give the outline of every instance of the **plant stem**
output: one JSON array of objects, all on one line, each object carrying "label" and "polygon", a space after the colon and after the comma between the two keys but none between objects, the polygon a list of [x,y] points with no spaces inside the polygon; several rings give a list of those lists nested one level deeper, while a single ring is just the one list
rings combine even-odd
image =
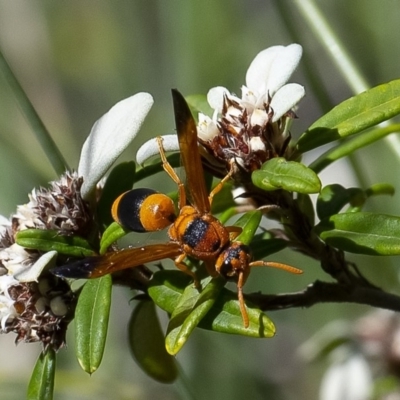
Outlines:
[{"label": "plant stem", "polygon": [[12,90],[13,94],[15,95],[17,102],[36,136],[39,142],[46,154],[52,166],[57,174],[60,175],[65,172],[68,166],[65,160],[36,111],[4,57],[3,53],[0,50],[0,69],[3,73]]}]

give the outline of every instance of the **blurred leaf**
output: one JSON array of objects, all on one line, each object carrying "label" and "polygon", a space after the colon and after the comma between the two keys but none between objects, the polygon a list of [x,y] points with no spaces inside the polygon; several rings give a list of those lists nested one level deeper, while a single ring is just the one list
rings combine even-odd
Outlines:
[{"label": "blurred leaf", "polygon": [[328,220],[324,220],[316,226],[316,230],[320,237],[329,244],[342,250],[350,252],[371,255],[400,255],[400,217],[382,214],[377,214],[365,212],[358,212],[356,213],[347,213],[332,215]]},{"label": "blurred leaf", "polygon": [[263,232],[265,233],[255,235],[250,245],[252,252],[254,260],[260,260],[270,255],[278,252],[282,250],[288,246],[288,244],[284,239],[275,238],[268,232]]},{"label": "blurred leaf", "polygon": [[201,292],[191,284],[186,287],[176,307],[172,313],[167,332],[166,341],[166,346],[168,353],[175,355],[179,352],[191,334],[194,329],[214,304],[218,295],[225,283],[223,279],[215,279],[207,277],[201,281]]},{"label": "blurred leaf", "polygon": [[54,250],[61,254],[78,257],[94,256],[95,254],[87,240],[78,236],[63,236],[56,230],[28,229],[17,232],[15,239],[16,239],[16,243],[25,248],[38,250],[46,252]]},{"label": "blurred leaf", "polygon": [[310,226],[314,226],[315,222],[315,216],[314,205],[312,201],[310,195],[306,194],[299,193],[297,197],[296,201],[301,211],[307,218],[309,222]]},{"label": "blurred leaf", "polygon": [[212,116],[214,110],[212,109],[207,100],[207,96],[202,94],[197,94],[199,95],[194,95],[186,96],[185,98],[190,108],[190,110],[192,114],[196,121],[197,123],[198,119],[198,113],[200,112],[208,116]]},{"label": "blurred leaf", "polygon": [[394,132],[400,132],[400,124],[395,125],[391,125],[383,128],[378,128],[361,133],[355,137],[348,140],[344,141],[326,152],[319,157],[313,162],[308,167],[318,173],[335,161],[348,155],[363,147],[373,143]]},{"label": "blurred leaf", "polygon": [[[321,220],[330,216],[336,214],[347,204],[352,202],[353,207],[357,203],[358,206],[364,204],[367,196],[364,193],[364,191],[358,188],[349,188],[347,189],[342,186],[338,184],[326,185],[322,190],[320,194],[317,199],[316,207],[318,216]],[[354,199],[358,199],[355,203]]]},{"label": "blurred leaf", "polygon": [[165,383],[171,383],[177,378],[178,374],[175,358],[166,352],[164,336],[156,313],[154,302],[147,300],[139,302],[135,308],[129,323],[129,342],[130,348],[135,359],[142,369],[150,376],[158,381]]},{"label": "blurred leaf", "polygon": [[111,213],[111,209],[114,201],[119,195],[131,189],[135,181],[135,174],[136,166],[133,161],[119,164],[113,168],[109,175],[103,188],[100,199],[97,204],[97,215],[102,226],[109,226],[113,221]]},{"label": "blurred leaf", "polygon": [[282,189],[292,192],[304,193],[305,194],[318,193],[321,188],[321,183],[316,173],[309,168],[302,164],[294,161],[287,161],[283,158],[273,158],[263,164],[262,169],[253,172],[252,176],[252,180],[255,185],[260,188],[267,191]]},{"label": "blurred leaf", "polygon": [[[199,323],[198,327],[204,329],[252,337],[269,337],[273,336],[275,332],[275,328],[271,320],[260,310],[253,307],[251,303],[246,303],[250,324],[248,328],[244,328],[236,293],[223,288],[221,292],[213,306]],[[165,270],[157,271],[153,276],[149,290],[149,295],[157,305],[170,314],[177,308],[187,284],[192,284],[191,278],[179,271],[170,271]]]},{"label": "blurred leaf", "polygon": [[116,222],[112,222],[107,228],[104,232],[101,238],[99,254],[101,255],[105,254],[108,248],[115,242],[130,232],[129,230],[124,229],[121,225]]},{"label": "blurred leaf", "polygon": [[235,240],[243,243],[246,245],[250,244],[261,221],[262,215],[261,211],[257,210],[253,210],[255,211],[250,211],[246,213],[235,222],[235,226],[242,228],[242,232],[240,234]]},{"label": "blurred leaf", "polygon": [[107,333],[111,301],[112,282],[111,275],[105,275],[103,277],[87,281],[80,294],[76,308],[75,317],[76,352],[77,358],[83,370],[90,374],[96,371],[101,362],[104,350]]},{"label": "blurred leaf", "polygon": [[53,400],[54,381],[56,365],[56,352],[50,347],[41,353],[36,363],[31,376],[28,387],[27,396],[28,400]]},{"label": "blurred leaf", "polygon": [[338,139],[341,139],[360,132],[368,128],[395,116],[400,113],[400,80],[395,80],[388,83],[377,86],[369,90],[344,101],[338,105],[311,125],[307,131],[300,137],[297,143],[297,147],[299,152],[303,153]]}]

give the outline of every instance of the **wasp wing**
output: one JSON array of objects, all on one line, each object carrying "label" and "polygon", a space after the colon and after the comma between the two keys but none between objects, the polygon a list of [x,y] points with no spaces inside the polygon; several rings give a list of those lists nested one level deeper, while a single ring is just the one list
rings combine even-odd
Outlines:
[{"label": "wasp wing", "polygon": [[146,263],[179,256],[182,252],[179,245],[175,243],[169,242],[168,243],[142,246],[144,247],[128,248],[113,252],[106,253],[106,255],[89,257],[81,260],[52,269],[51,272],[57,276],[67,278],[95,278],[124,269],[136,267]]},{"label": "wasp wing", "polygon": [[198,147],[197,134],[197,130],[195,122],[188,105],[180,92],[173,88],[172,92],[177,132],[182,162],[184,168],[186,173],[187,186],[192,205],[201,213],[206,213],[210,212],[210,205],[208,197],[208,193],[205,182],[204,174]]}]

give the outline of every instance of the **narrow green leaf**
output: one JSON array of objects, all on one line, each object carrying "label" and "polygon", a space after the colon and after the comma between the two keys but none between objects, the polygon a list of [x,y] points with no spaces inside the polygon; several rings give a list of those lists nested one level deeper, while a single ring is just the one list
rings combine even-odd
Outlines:
[{"label": "narrow green leaf", "polygon": [[129,230],[124,229],[121,225],[116,222],[112,222],[107,228],[104,232],[101,238],[100,244],[100,248],[99,252],[101,256],[102,255],[105,254],[108,248],[115,242],[130,232]]},{"label": "narrow green leaf", "polygon": [[[269,337],[273,336],[275,329],[271,320],[260,310],[253,307],[251,303],[246,303],[250,324],[248,328],[244,328],[236,293],[234,293],[226,289],[222,289],[215,303],[199,323],[198,327],[204,329],[252,337]],[[177,308],[187,284],[193,285],[191,279],[179,271],[164,270],[155,272],[149,288],[149,295],[157,305],[168,313],[172,314]]]},{"label": "narrow green leaf", "polygon": [[309,168],[302,164],[294,161],[287,161],[283,158],[274,158],[264,163],[261,170],[254,171],[252,175],[252,180],[254,184],[264,190],[268,191],[282,189],[292,192],[302,193],[306,194],[317,193],[321,190],[321,183],[317,174]]},{"label": "narrow green leaf", "polygon": [[345,188],[338,184],[332,184],[324,187],[317,199],[316,207],[318,216],[321,220],[337,213],[347,204],[351,203],[351,205],[361,207],[365,202],[367,197],[364,192],[364,191],[358,188]]},{"label": "narrow green leaf", "polygon": [[400,217],[382,214],[378,214],[366,212],[357,212],[332,215],[329,219],[323,221],[316,227],[316,231],[324,241],[333,246],[348,252],[372,255],[400,255]]},{"label": "narrow green leaf", "polygon": [[56,365],[56,353],[50,346],[48,349],[40,354],[33,370],[28,386],[27,397],[28,400],[53,400],[54,381]]},{"label": "narrow green leaf", "polygon": [[261,221],[262,215],[261,211],[255,210],[246,213],[242,216],[235,222],[235,226],[242,228],[242,231],[235,240],[243,243],[249,246],[258,228]]},{"label": "narrow green leaf", "polygon": [[338,144],[338,145],[324,153],[309,165],[311,169],[318,173],[337,160],[351,154],[357,150],[373,143],[394,132],[400,132],[400,123],[382,128],[378,128],[366,131],[361,133],[355,137]]},{"label": "narrow green leaf", "polygon": [[78,361],[84,371],[90,374],[96,371],[101,362],[104,350],[107,333],[111,301],[112,280],[110,274],[103,277],[87,281],[80,294],[76,308],[75,317],[76,353]]},{"label": "narrow green leaf", "polygon": [[165,383],[171,383],[177,378],[178,372],[175,360],[176,359],[166,352],[164,336],[156,313],[154,302],[147,300],[139,302],[135,308],[129,323],[129,344],[133,356],[141,368],[150,376],[158,381]]},{"label": "narrow green leaf", "polygon": [[136,165],[132,160],[131,162],[126,162],[119,164],[113,168],[108,176],[102,191],[101,196],[97,205],[97,215],[102,225],[106,226],[110,225],[113,221],[111,213],[111,209],[114,201],[119,195],[131,189],[132,189],[135,179],[135,175]]},{"label": "narrow green leaf", "polygon": [[400,113],[400,79],[384,84],[380,85],[344,101],[338,105],[311,125],[309,129],[299,138],[297,145],[298,150],[302,153],[338,139],[341,139],[360,132],[368,128],[378,124],[395,116]]},{"label": "narrow green leaf", "polygon": [[61,254],[79,257],[86,257],[95,255],[95,253],[87,240],[78,236],[63,236],[56,230],[27,229],[18,232],[16,235],[16,243],[25,248],[39,250],[45,252],[54,250]]},{"label": "narrow green leaf", "polygon": [[191,284],[187,286],[179,300],[177,307],[173,311],[168,327],[166,339],[166,348],[169,354],[176,355],[181,349],[195,328],[217,300],[218,295],[225,283],[224,279],[207,277],[201,281],[201,292]]}]

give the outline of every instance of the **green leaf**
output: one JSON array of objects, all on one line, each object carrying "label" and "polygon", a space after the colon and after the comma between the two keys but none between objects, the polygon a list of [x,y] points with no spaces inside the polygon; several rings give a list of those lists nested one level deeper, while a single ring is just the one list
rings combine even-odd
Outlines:
[{"label": "green leaf", "polygon": [[99,254],[101,255],[105,254],[108,248],[115,242],[127,234],[131,232],[130,231],[125,229],[119,224],[116,222],[112,222],[107,228],[104,232],[101,238]]},{"label": "green leaf", "polygon": [[177,306],[172,313],[166,336],[166,348],[169,354],[176,355],[181,349],[195,328],[214,304],[218,295],[225,283],[224,279],[207,277],[201,281],[201,292],[191,284],[187,286],[179,300]]},{"label": "green leaf", "polygon": [[190,110],[192,114],[195,118],[197,123],[198,121],[198,113],[200,112],[208,116],[211,116],[214,110],[212,109],[207,100],[207,96],[202,94],[197,94],[199,95],[194,95],[186,96],[185,99],[189,106]]},{"label": "green leaf", "polygon": [[[236,293],[231,292],[223,288],[221,292],[213,306],[199,323],[198,327],[204,329],[252,337],[269,337],[273,336],[275,329],[271,320],[260,310],[256,308],[250,303],[246,303],[250,324],[248,328],[244,328]],[[150,283],[149,291],[149,295],[158,306],[170,314],[177,308],[187,284],[193,285],[191,278],[179,271],[164,270],[155,272]]]},{"label": "green leaf", "polygon": [[165,347],[164,337],[156,312],[154,302],[147,300],[138,302],[133,313],[129,323],[129,345],[134,358],[142,369],[150,376],[156,380],[165,383],[171,383],[177,378],[178,374],[175,358],[168,354]]},{"label": "green leaf", "polygon": [[296,200],[300,210],[307,218],[310,225],[310,226],[314,226],[315,222],[315,216],[314,205],[309,195],[299,193]]},{"label": "green leaf", "polygon": [[237,294],[225,289],[223,289],[215,304],[201,321],[198,326],[204,329],[211,330],[222,333],[237,334],[244,336],[256,338],[268,338],[274,336],[276,330],[273,323],[260,309],[256,308],[251,304],[246,301],[246,307],[249,319],[249,325],[246,329],[243,323],[243,319],[240,310],[239,302],[237,299]]},{"label": "green leaf", "polygon": [[188,285],[193,284],[192,278],[178,270],[161,270],[154,273],[149,283],[148,293],[157,306],[158,306],[165,311],[171,314],[177,306],[181,296],[184,290]]},{"label": "green leaf", "polygon": [[45,252],[54,250],[61,254],[77,257],[85,257],[92,256],[96,254],[92,249],[88,241],[85,239],[78,236],[64,236],[60,235],[59,231],[55,230],[28,229],[17,232],[15,239],[17,244],[25,248],[39,250]]},{"label": "green leaf", "polygon": [[351,203],[351,205],[361,207],[365,202],[367,197],[364,192],[364,191],[358,188],[349,188],[347,189],[338,184],[332,184],[324,187],[318,197],[316,207],[318,216],[321,220],[337,213],[347,204]]},{"label": "green leaf", "polygon": [[255,185],[260,188],[267,191],[282,189],[292,192],[302,193],[306,194],[317,193],[321,190],[321,183],[317,174],[309,168],[302,164],[294,161],[287,161],[283,158],[274,158],[264,163],[261,170],[254,171],[252,175],[252,180]]},{"label": "green leaf", "polygon": [[309,165],[311,169],[318,173],[337,160],[351,154],[361,148],[373,143],[394,132],[400,132],[400,124],[395,124],[382,128],[378,128],[366,131],[361,133],[355,137],[341,143],[324,153]]},{"label": "green leaf", "polygon": [[242,232],[239,235],[235,240],[243,243],[249,246],[258,228],[261,221],[262,215],[261,211],[255,210],[246,213],[235,222],[235,226],[242,228]]},{"label": "green leaf", "polygon": [[27,400],[53,400],[54,381],[56,365],[56,352],[50,347],[40,354],[34,368],[29,382],[27,394]]},{"label": "green leaf", "polygon": [[338,139],[341,139],[360,132],[379,123],[394,117],[400,113],[400,80],[395,80],[388,83],[377,86],[369,90],[344,101],[338,105],[311,125],[309,129],[299,138],[297,145],[298,151],[302,153]]},{"label": "green leaf", "polygon": [[337,214],[332,216],[327,220],[322,221],[316,228],[317,232],[324,241],[333,246],[348,252],[371,255],[400,255],[400,217],[382,214],[378,214],[366,212]]},{"label": "green leaf", "polygon": [[97,204],[97,214],[101,225],[106,226],[110,225],[113,221],[111,213],[111,209],[114,201],[119,195],[131,189],[133,186],[135,179],[135,175],[136,165],[132,160],[131,162],[126,162],[119,164],[112,169],[103,188],[99,202]]},{"label": "green leaf", "polygon": [[104,350],[107,333],[111,301],[112,280],[110,274],[103,277],[87,281],[80,294],[76,308],[75,317],[76,353],[78,361],[84,371],[90,374],[96,371],[101,362]]}]

